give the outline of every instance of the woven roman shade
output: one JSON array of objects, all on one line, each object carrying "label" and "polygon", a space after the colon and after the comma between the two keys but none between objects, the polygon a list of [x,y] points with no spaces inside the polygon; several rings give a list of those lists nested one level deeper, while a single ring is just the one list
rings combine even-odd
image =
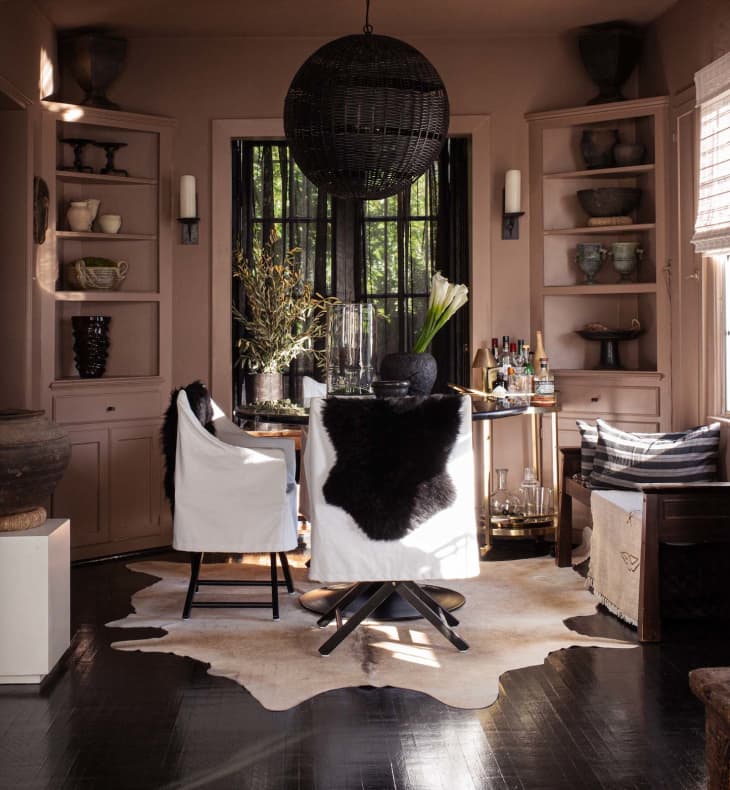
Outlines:
[{"label": "woven roman shade", "polygon": [[339,38],[326,44],[308,58],[295,75],[285,100],[284,129],[294,159],[306,176],[318,187],[340,198],[377,199],[394,194],[417,179],[438,156],[448,133],[449,105],[445,88],[436,68],[417,50],[399,39],[366,33]]},{"label": "woven roman shade", "polygon": [[708,254],[730,251],[730,52],[699,71],[695,75],[697,105],[700,109],[700,148],[698,209],[694,235],[692,241],[697,252]]}]

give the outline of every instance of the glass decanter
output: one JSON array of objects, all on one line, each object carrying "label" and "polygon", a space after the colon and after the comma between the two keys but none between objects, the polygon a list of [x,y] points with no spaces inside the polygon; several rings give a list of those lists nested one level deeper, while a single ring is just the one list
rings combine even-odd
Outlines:
[{"label": "glass decanter", "polygon": [[537,479],[534,472],[531,467],[524,467],[523,479],[520,485],[520,491],[524,508],[525,515],[535,515],[537,512],[537,490],[540,486],[540,482]]},{"label": "glass decanter", "polygon": [[489,505],[490,515],[495,516],[510,516],[519,515],[523,512],[522,497],[520,492],[509,490],[507,486],[508,469],[504,468],[495,469],[497,488],[489,497]]}]

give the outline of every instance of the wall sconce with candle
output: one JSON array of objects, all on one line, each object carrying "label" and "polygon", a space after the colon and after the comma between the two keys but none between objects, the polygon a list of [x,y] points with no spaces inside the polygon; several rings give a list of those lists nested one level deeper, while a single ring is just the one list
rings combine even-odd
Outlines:
[{"label": "wall sconce with candle", "polygon": [[179,201],[179,215],[178,220],[181,224],[181,243],[188,245],[197,245],[199,240],[198,228],[199,224],[199,218],[197,214],[197,198],[195,177],[192,175],[182,175],[180,178]]},{"label": "wall sconce with candle", "polygon": [[505,187],[503,191],[503,213],[502,240],[515,240],[519,239],[519,217],[526,213],[521,210],[521,172],[518,170],[507,170],[505,177]]}]

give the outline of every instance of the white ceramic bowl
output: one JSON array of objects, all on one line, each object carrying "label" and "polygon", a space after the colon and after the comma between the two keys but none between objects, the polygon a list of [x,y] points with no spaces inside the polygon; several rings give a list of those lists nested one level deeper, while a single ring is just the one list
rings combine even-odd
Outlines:
[{"label": "white ceramic bowl", "polygon": [[97,221],[102,232],[113,234],[118,232],[121,226],[122,219],[120,215],[116,214],[102,214]]}]

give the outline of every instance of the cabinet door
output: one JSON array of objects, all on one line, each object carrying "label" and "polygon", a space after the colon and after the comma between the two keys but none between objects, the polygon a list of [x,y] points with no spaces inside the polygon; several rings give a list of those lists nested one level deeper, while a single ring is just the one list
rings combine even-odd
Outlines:
[{"label": "cabinet door", "polygon": [[159,423],[146,423],[124,427],[114,427],[110,429],[111,484],[110,495],[111,506],[110,539],[116,541],[155,535],[160,532],[162,458],[159,441]]},{"label": "cabinet door", "polygon": [[109,434],[107,428],[66,428],[71,442],[71,455],[69,465],[62,479],[57,486],[53,495],[51,512],[54,517],[71,518],[71,546],[75,547],[106,542],[109,538],[108,466],[109,450]]}]

